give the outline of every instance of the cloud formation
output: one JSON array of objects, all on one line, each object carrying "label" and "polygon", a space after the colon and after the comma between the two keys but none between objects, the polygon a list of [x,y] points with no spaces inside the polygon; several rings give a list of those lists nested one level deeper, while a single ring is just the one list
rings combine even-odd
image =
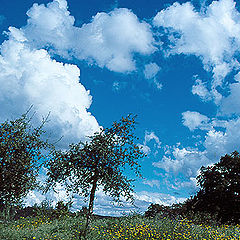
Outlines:
[{"label": "cloud formation", "polygon": [[145,65],[144,70],[143,72],[146,79],[151,80],[153,84],[154,84],[156,88],[160,90],[161,88],[162,90],[162,84],[157,80],[156,76],[160,70],[161,68],[155,63],[150,63]]},{"label": "cloud formation", "polygon": [[200,151],[196,148],[185,148],[181,147],[173,146],[170,153],[163,156],[161,160],[157,162],[153,162],[153,166],[158,168],[163,169],[168,173],[173,173],[177,174],[179,173],[183,174],[186,178],[196,177],[196,174],[198,170],[201,166],[209,163],[209,159],[206,156],[206,152],[202,152]]},{"label": "cloud formation", "polygon": [[[199,96],[202,101],[205,102],[212,100],[212,96],[211,92],[207,89],[206,83],[204,82],[200,79],[196,79],[195,83],[196,84],[192,86],[192,94]],[[216,93],[215,96],[216,98]]]},{"label": "cloud formation", "polygon": [[83,85],[79,83],[80,71],[76,65],[64,64],[51,59],[47,51],[42,49],[38,50],[32,48],[27,44],[27,40],[24,34],[16,28],[10,27],[9,39],[4,42],[1,47],[0,64],[0,83],[1,87],[0,96],[1,114],[0,119],[2,120],[15,118],[26,112],[29,107],[33,105],[37,122],[41,121],[42,117],[46,117],[50,111],[49,123],[45,125],[49,133],[53,135],[50,137],[56,141],[62,136],[64,137],[59,146],[64,147],[73,142],[86,139],[86,136],[92,135],[99,127],[95,118],[86,110],[91,106],[92,99],[90,92],[85,89]]},{"label": "cloud formation", "polygon": [[155,187],[159,188],[160,186],[160,181],[155,179],[150,180],[148,179],[144,179],[143,182],[144,185],[147,185],[151,187],[157,186]]},{"label": "cloud formation", "polygon": [[155,63],[148,63],[150,64],[146,64],[144,70],[144,75],[146,79],[151,79],[155,77],[160,70],[160,67]]},{"label": "cloud formation", "polygon": [[[183,124],[189,128],[192,131],[196,129],[204,130],[202,137],[199,135],[193,135],[196,142],[195,147],[184,147],[178,144],[174,146],[168,146],[167,150],[163,156],[159,161],[153,163],[154,167],[165,170],[169,179],[172,173],[178,176],[183,176],[188,180],[185,182],[193,186],[193,181],[198,174],[201,166],[206,166],[215,163],[220,160],[220,157],[239,149],[240,145],[240,118],[238,117],[234,119],[222,120],[215,118],[209,118],[196,112],[192,112],[188,111],[188,112],[183,113]],[[181,187],[185,187],[184,184],[177,184]]]},{"label": "cloud formation", "polygon": [[37,48],[47,48],[59,55],[65,58],[74,58],[96,64],[100,67],[105,67],[112,71],[125,73],[136,70],[134,55],[136,53],[144,55],[149,55],[155,51],[154,42],[150,25],[143,21],[139,21],[136,15],[130,10],[123,8],[114,10],[108,13],[101,12],[96,14],[90,23],[84,24],[80,27],[74,26],[74,17],[70,15],[66,0],[55,0],[46,5],[48,6],[35,4],[27,13],[29,18],[26,26],[21,29],[31,45]]},{"label": "cloud formation", "polygon": [[229,85],[229,92],[228,96],[224,97],[220,103],[219,106],[219,114],[221,115],[225,115],[230,116],[234,114],[240,115],[240,97],[239,99],[240,93],[240,73],[239,73],[235,75],[234,79],[235,81]]},{"label": "cloud formation", "polygon": [[208,128],[207,123],[209,120],[207,116],[203,115],[198,112],[195,112],[187,111],[183,113],[182,112],[183,121],[183,125],[189,128],[191,132],[197,128],[204,129]]},{"label": "cloud formation", "polygon": [[[157,149],[161,148],[161,143],[157,135],[152,131],[148,132],[150,131],[145,131],[144,141],[143,144],[138,144],[141,148],[144,153],[147,154],[147,155],[151,153],[151,149],[148,145],[149,143],[153,141],[154,143],[154,148]],[[156,149],[155,153],[159,152]]]},{"label": "cloud formation", "polygon": [[144,141],[144,145],[145,145],[151,141],[151,140],[155,141],[157,148],[160,148],[161,147],[161,143],[157,135],[152,131],[151,132],[147,131],[145,133]]},{"label": "cloud formation", "polygon": [[[205,12],[197,12],[189,1],[183,4],[175,3],[166,9],[162,10],[154,17],[153,22],[155,26],[164,28],[167,33],[170,42],[168,54],[179,54],[194,55],[198,57],[202,60],[205,70],[212,71],[214,80],[212,83],[212,94],[218,103],[219,101],[219,94],[216,90],[216,86],[222,86],[224,79],[230,71],[236,68],[239,69],[239,64],[237,60],[237,54],[239,53],[240,35],[240,15],[235,7],[236,3],[232,0],[221,0],[217,1],[214,1],[207,7]],[[200,86],[203,86],[198,84],[198,91]],[[201,91],[204,95],[206,94]]]}]

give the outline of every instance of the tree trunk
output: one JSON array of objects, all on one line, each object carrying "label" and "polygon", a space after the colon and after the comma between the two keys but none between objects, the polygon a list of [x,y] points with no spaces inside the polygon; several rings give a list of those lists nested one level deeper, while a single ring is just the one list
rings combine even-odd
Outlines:
[{"label": "tree trunk", "polygon": [[89,202],[88,214],[91,216],[93,212],[93,209],[95,194],[97,186],[97,180],[99,179],[95,178],[97,179],[94,179],[91,191]]},{"label": "tree trunk", "polygon": [[[97,186],[98,177],[97,174],[95,174],[90,195],[88,211],[87,215],[85,228],[83,234],[83,238],[86,239],[86,235],[89,223],[90,223],[91,218],[93,211],[93,209],[95,194]],[[81,240],[81,235],[80,238]]]}]

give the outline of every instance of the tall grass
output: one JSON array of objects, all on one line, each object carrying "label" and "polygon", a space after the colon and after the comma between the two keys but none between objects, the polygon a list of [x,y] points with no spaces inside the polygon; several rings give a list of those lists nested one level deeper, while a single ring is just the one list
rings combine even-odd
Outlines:
[{"label": "tall grass", "polygon": [[[138,215],[133,215],[120,218],[108,219],[93,219],[90,226],[87,237],[87,240],[91,240],[100,239],[104,240],[117,239],[139,240],[156,239],[197,239],[201,240],[218,239],[240,239],[240,226],[230,226],[226,225],[218,226],[214,226],[199,224],[195,224],[187,219],[177,220],[172,220],[168,218],[162,218],[148,219]],[[15,221],[9,221],[8,223],[0,222],[0,240],[28,240],[33,239],[40,240],[58,240],[62,239],[67,240],[79,239],[79,233],[83,230],[85,219],[83,216],[68,216],[52,220],[47,217],[21,218]]]}]

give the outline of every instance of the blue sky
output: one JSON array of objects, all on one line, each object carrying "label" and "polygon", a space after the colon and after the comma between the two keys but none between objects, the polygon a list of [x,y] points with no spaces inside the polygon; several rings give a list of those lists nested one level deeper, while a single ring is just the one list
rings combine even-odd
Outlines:
[{"label": "blue sky", "polygon": [[[0,60],[0,120],[15,118],[23,113],[33,104],[36,114],[34,120],[36,124],[51,111],[50,120],[46,128],[50,138],[55,139],[64,136],[58,147],[66,149],[68,144],[84,140],[102,126],[108,127],[114,121],[129,113],[138,114],[136,134],[139,138],[139,144],[148,155],[141,163],[145,179],[137,180],[135,184],[136,205],[143,212],[151,202],[169,204],[183,200],[197,191],[195,179],[201,166],[213,164],[223,155],[239,149],[240,143],[240,76],[239,72],[240,22],[239,4],[232,0],[206,1],[201,0],[187,1],[130,1],[125,0],[113,1],[42,0],[12,1],[2,0],[0,8],[1,53]],[[117,215],[132,209],[127,203],[121,208],[109,206],[109,199],[99,188],[95,208],[95,213]],[[31,192],[26,200],[27,204],[41,201],[46,197],[37,192]],[[57,193],[49,193],[47,197],[55,201],[66,198],[64,190],[59,186]],[[75,199],[75,209],[83,203],[81,198]]]}]

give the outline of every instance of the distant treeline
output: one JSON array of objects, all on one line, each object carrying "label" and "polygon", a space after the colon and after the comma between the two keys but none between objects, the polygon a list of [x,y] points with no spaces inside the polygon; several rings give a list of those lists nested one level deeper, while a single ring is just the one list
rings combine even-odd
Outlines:
[{"label": "distant treeline", "polygon": [[240,224],[240,154],[236,151],[231,154],[223,156],[218,163],[207,167],[202,167],[199,175],[197,179],[200,189],[195,196],[188,199],[183,203],[177,204],[170,206],[165,206],[157,204],[151,204],[145,214],[146,217],[166,216],[173,218],[185,217],[193,219],[201,223],[206,223],[217,222],[221,224]]}]

